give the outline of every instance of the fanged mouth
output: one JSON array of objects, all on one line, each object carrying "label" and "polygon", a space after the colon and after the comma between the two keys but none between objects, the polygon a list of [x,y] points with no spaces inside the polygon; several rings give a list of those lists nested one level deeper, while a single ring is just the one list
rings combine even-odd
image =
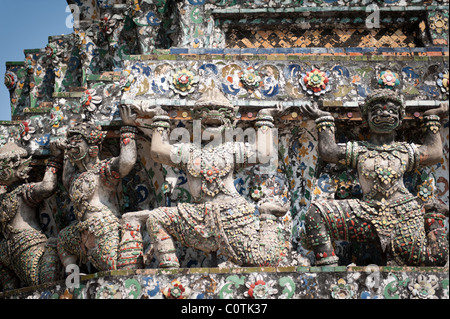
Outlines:
[{"label": "fanged mouth", "polygon": [[396,121],[395,118],[391,117],[376,117],[373,119],[373,123],[377,125],[389,124],[390,125],[395,124]]},{"label": "fanged mouth", "polygon": [[223,121],[221,117],[215,116],[209,116],[201,120],[202,127],[203,126],[207,128],[218,128],[222,127],[225,123]]},{"label": "fanged mouth", "polygon": [[75,147],[77,146],[71,147],[69,146],[67,150],[69,154],[69,156],[73,159],[78,158],[81,154],[81,148],[79,147]]}]

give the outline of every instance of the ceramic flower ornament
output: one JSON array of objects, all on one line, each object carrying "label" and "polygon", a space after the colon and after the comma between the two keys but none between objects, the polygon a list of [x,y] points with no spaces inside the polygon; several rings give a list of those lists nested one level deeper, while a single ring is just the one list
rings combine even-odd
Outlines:
[{"label": "ceramic flower ornament", "polygon": [[355,293],[353,285],[347,283],[343,278],[339,279],[337,283],[330,286],[331,294],[332,298],[335,299],[351,299],[353,298]]},{"label": "ceramic flower ornament", "polygon": [[172,78],[170,82],[170,88],[176,93],[182,96],[186,96],[191,93],[194,92],[195,88],[194,86],[199,82],[199,78],[192,71],[187,68],[182,68],[174,70],[172,74]]},{"label": "ceramic flower ornament", "polygon": [[393,72],[389,70],[385,71],[382,71],[378,80],[378,83],[385,88],[393,89],[400,84],[400,82],[398,74]]},{"label": "ceramic flower ornament", "polygon": [[417,196],[424,201],[427,201],[431,199],[433,195],[433,187],[432,182],[433,181],[429,180],[427,181],[426,181],[422,184],[418,186],[418,191]]},{"label": "ceramic flower ornament", "polygon": [[17,75],[14,73],[10,71],[7,71],[5,74],[4,83],[8,90],[11,90],[15,88],[17,84],[18,80]]},{"label": "ceramic flower ornament", "polygon": [[96,94],[96,93],[95,89],[87,89],[83,94],[80,100],[81,106],[84,108],[89,112],[94,112],[97,108],[97,106],[101,103],[102,99],[102,97]]},{"label": "ceramic flower ornament", "polygon": [[275,281],[273,280],[266,282],[263,277],[259,274],[253,274],[249,276],[249,281],[244,284],[249,289],[244,293],[244,297],[254,299],[270,299],[272,295],[279,293],[277,289],[273,288]]},{"label": "ceramic flower ornament", "polygon": [[313,70],[307,72],[301,76],[299,82],[302,87],[308,94],[318,96],[324,94],[330,90],[330,86],[328,85],[330,80],[328,72],[324,72],[316,68],[311,69]]},{"label": "ceramic flower ornament", "polygon": [[22,121],[20,125],[21,131],[21,136],[22,140],[27,141],[29,141],[31,138],[31,134],[35,133],[36,131],[36,129],[34,127],[30,126],[28,121]]},{"label": "ceramic flower ornament", "polygon": [[249,67],[240,73],[240,78],[241,84],[247,91],[252,92],[254,91],[263,85],[263,82],[260,75],[258,71],[252,67]]},{"label": "ceramic flower ornament", "polygon": [[163,295],[168,299],[186,299],[190,297],[191,292],[190,288],[186,287],[184,287],[182,283],[178,280],[173,280],[169,286],[162,290]]}]

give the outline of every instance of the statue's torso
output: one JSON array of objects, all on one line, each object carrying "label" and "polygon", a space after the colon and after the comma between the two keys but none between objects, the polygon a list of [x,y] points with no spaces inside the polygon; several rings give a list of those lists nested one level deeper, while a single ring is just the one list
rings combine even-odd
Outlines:
[{"label": "statue's torso", "polygon": [[109,211],[119,217],[118,203],[116,197],[114,196],[116,184],[108,178],[105,171],[109,161],[103,161],[95,165],[92,169],[91,169],[81,173],[77,173],[74,177],[70,186],[69,194],[75,209],[75,213],[78,220],[85,220],[96,215],[102,215],[104,211]]},{"label": "statue's torso", "polygon": [[409,156],[405,143],[395,143],[388,145],[378,146],[368,143],[360,142],[358,145],[358,169],[359,179],[365,199],[373,199],[380,200],[383,198],[386,200],[393,200],[410,192],[404,187],[403,178],[408,166]]},{"label": "statue's torso", "polygon": [[218,199],[224,196],[228,196],[235,197],[239,195],[234,186],[233,173],[235,164],[234,147],[234,143],[231,142],[212,147],[202,147],[191,144],[189,147],[189,159],[185,166],[186,172],[188,176],[188,182],[191,193],[197,202],[203,202],[207,200],[211,200]]},{"label": "statue's torso", "polygon": [[34,184],[24,184],[10,192],[2,195],[0,199],[0,219],[2,227],[2,232],[6,239],[7,238],[17,232],[25,230],[39,230],[39,223],[36,210],[39,203],[31,199],[29,190]]}]

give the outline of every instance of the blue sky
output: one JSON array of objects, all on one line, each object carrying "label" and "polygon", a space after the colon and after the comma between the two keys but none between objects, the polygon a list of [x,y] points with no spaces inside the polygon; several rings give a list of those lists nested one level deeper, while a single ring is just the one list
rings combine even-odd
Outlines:
[{"label": "blue sky", "polygon": [[66,0],[0,0],[0,81],[0,120],[11,120],[9,97],[9,92],[3,83],[5,71],[5,62],[10,61],[24,61],[24,56],[23,49],[29,49],[44,48],[48,42],[48,36],[50,36],[73,33],[73,29],[66,27],[66,20],[70,20],[71,16],[70,12],[66,12],[67,3]]}]

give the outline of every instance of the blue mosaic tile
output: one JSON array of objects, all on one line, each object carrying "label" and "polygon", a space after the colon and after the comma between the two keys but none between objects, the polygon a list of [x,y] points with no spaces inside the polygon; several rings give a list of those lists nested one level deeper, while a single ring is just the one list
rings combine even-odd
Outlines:
[{"label": "blue mosaic tile", "polygon": [[311,53],[311,48],[293,48],[294,52],[292,53],[301,53],[305,54],[307,53]]},{"label": "blue mosaic tile", "polygon": [[237,48],[233,48],[231,49],[224,49],[224,54],[239,54],[241,53],[241,49]]},{"label": "blue mosaic tile", "polygon": [[206,48],[205,51],[206,54],[224,54],[224,49],[222,48]]},{"label": "blue mosaic tile", "polygon": [[345,53],[345,49],[343,48],[329,48],[328,51],[328,53]]},{"label": "blue mosaic tile", "polygon": [[311,53],[316,54],[324,53],[328,53],[328,49],[326,48],[311,48]]},{"label": "blue mosaic tile", "polygon": [[422,47],[417,47],[415,48],[410,48],[410,51],[413,52],[427,52],[426,48]]},{"label": "blue mosaic tile", "polygon": [[187,48],[171,48],[170,50],[170,54],[187,54],[189,53],[189,49]]},{"label": "blue mosaic tile", "polygon": [[241,49],[241,54],[256,54],[258,49],[256,48],[245,48]]}]

